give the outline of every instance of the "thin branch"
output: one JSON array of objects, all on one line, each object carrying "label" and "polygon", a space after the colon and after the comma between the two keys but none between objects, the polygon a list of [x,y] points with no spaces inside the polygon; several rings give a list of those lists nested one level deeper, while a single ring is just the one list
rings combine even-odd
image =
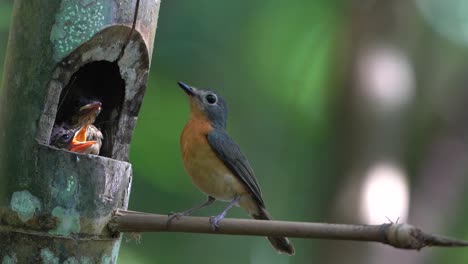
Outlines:
[{"label": "thin branch", "polygon": [[410,249],[420,249],[427,246],[440,246],[447,247],[468,246],[468,241],[459,240],[441,236],[424,233],[416,227],[406,224],[396,224],[392,223],[379,225],[355,225],[299,222],[275,221],[254,220],[246,219],[222,219],[219,230],[213,230],[209,222],[209,218],[203,217],[182,217],[174,220],[168,224],[168,216],[131,211],[117,210],[114,216],[108,225],[111,230],[115,232],[178,232],[237,235],[270,236],[280,236],[304,238],[312,238],[342,240],[367,241],[379,242],[393,246],[397,248]]}]

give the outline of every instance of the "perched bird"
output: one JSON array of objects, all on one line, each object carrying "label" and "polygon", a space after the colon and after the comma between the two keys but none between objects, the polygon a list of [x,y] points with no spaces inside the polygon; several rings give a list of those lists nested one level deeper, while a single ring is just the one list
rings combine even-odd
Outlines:
[{"label": "perched bird", "polygon": [[[180,140],[183,164],[187,173],[195,185],[203,192],[208,195],[208,200],[203,204],[179,213],[170,214],[169,222],[176,218],[187,215],[195,211],[211,204],[216,200],[230,201],[229,205],[218,215],[210,218],[210,223],[215,229],[219,227],[219,223],[233,206],[238,205],[247,211],[253,218],[263,220],[272,220],[271,216],[266,209],[259,185],[256,179],[255,174],[248,161],[242,153],[239,147],[226,132],[227,108],[226,104],[222,97],[212,90],[197,89],[179,81],[179,85],[189,97],[190,103],[190,117],[183,130]],[[294,254],[294,248],[286,237],[267,237],[278,253]]]},{"label": "perched bird", "polygon": [[88,149],[97,143],[96,141],[87,141],[82,139],[85,137],[88,126],[84,126],[78,129],[73,129],[68,127],[64,124],[59,124],[61,125],[54,126],[51,137],[50,144],[58,148],[66,149],[73,152],[82,153],[88,152]]}]

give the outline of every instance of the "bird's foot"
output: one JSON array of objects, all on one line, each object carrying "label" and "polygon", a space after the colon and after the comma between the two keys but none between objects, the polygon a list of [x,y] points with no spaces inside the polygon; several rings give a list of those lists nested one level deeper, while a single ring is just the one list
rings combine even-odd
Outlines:
[{"label": "bird's foot", "polygon": [[219,223],[225,216],[226,215],[222,213],[220,214],[219,215],[210,217],[209,222],[210,220],[211,227],[212,227],[214,231],[216,231],[218,230],[220,226],[219,227]]},{"label": "bird's foot", "polygon": [[168,214],[168,216],[167,225],[168,225],[175,219],[179,220],[181,217],[189,215],[189,213],[183,212],[172,212]]}]

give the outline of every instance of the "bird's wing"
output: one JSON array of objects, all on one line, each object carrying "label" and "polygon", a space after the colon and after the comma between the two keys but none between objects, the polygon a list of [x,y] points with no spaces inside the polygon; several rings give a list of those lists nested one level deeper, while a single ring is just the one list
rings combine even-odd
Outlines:
[{"label": "bird's wing", "polygon": [[223,162],[248,188],[258,202],[264,207],[264,202],[262,198],[261,191],[258,183],[255,177],[255,174],[248,161],[242,153],[239,147],[230,137],[224,130],[215,129],[207,135],[208,142],[212,148]]}]

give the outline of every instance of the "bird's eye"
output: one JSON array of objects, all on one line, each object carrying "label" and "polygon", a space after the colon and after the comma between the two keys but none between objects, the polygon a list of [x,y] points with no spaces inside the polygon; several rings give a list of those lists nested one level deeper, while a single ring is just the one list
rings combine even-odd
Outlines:
[{"label": "bird's eye", "polygon": [[217,99],[216,95],[212,94],[208,94],[207,96],[206,94],[206,100],[209,104],[213,104],[216,103]]},{"label": "bird's eye", "polygon": [[63,139],[67,140],[72,136],[69,134],[64,134],[62,137]]}]

